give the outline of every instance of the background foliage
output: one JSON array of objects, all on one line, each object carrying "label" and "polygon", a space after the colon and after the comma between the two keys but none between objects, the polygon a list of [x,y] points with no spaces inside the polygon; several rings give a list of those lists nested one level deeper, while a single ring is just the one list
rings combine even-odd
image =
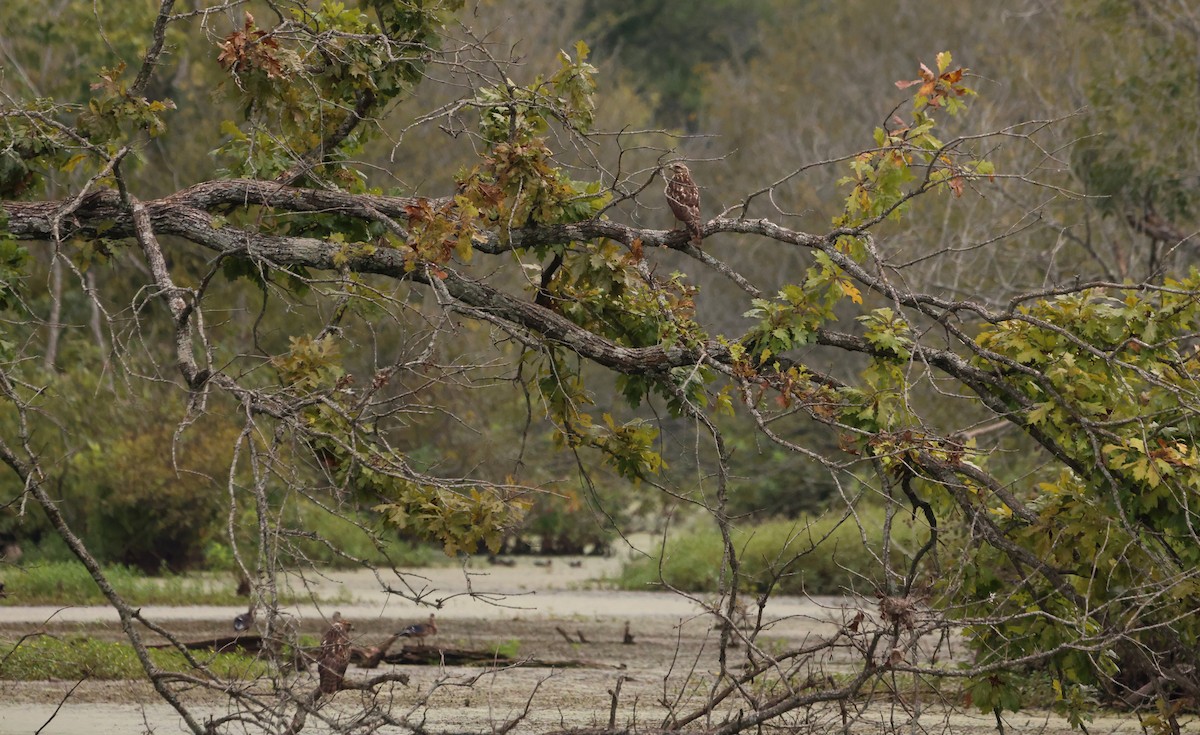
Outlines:
[{"label": "background foliage", "polygon": [[[208,566],[245,577],[268,604],[280,569],[297,564],[397,565],[417,542],[450,555],[528,551],[604,553],[627,531],[660,530],[682,514],[687,535],[628,571],[624,584],[661,583],[718,594],[714,614],[733,614],[740,592],[848,591],[879,600],[878,619],[843,631],[863,638],[861,672],[838,696],[792,692],[789,708],[856,696],[881,670],[966,679],[972,705],[996,713],[1033,701],[1029,669],[1048,670],[1060,707],[1081,723],[1092,700],[1171,713],[1200,701],[1197,672],[1197,403],[1195,217],[1200,151],[1200,14],[1185,4],[1148,0],[890,5],[883,24],[878,2],[495,2],[231,3],[213,7],[59,1],[51,14],[0,6],[0,228],[0,375],[1,537],[7,561],[76,556],[115,607],[133,616],[98,562],[156,571]],[[707,230],[702,251],[682,242],[658,193],[663,163],[686,158],[701,186]],[[951,671],[922,641],[962,629],[974,659]],[[775,710],[752,703],[738,729],[760,726]]]}]

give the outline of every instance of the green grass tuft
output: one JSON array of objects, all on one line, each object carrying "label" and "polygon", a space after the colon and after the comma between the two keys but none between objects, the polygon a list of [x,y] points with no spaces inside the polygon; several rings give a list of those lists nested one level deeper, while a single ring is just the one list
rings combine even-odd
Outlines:
[{"label": "green grass tuft", "polygon": [[508,659],[515,659],[520,649],[521,645],[519,639],[511,638],[495,644],[493,654],[499,658]]},{"label": "green grass tuft", "polygon": [[[110,680],[145,678],[145,674],[132,647],[126,643],[100,641],[83,637],[58,638],[49,636],[39,636],[18,642],[0,640],[0,680],[76,680],[84,678]],[[266,675],[269,669],[265,662],[243,654],[194,652],[194,658],[216,676],[223,679],[246,679]],[[149,652],[153,664],[162,670],[183,673],[195,671],[179,651],[152,648]]]},{"label": "green grass tuft", "polygon": [[[884,514],[881,508],[866,508],[857,512],[869,544],[864,545],[859,527],[852,518],[838,525],[840,517],[832,514],[794,520],[779,520],[736,528],[732,537],[741,565],[743,591],[760,591],[775,577],[779,578],[773,591],[789,594],[842,594],[852,591],[872,593],[881,586],[883,571],[881,561]],[[664,581],[677,588],[695,592],[714,592],[718,587],[722,556],[721,538],[716,527],[704,527],[676,533],[667,543],[661,569],[659,555],[635,560],[625,565],[615,581],[617,587],[631,590],[661,587]],[[921,525],[914,526],[906,515],[893,519],[892,540],[892,563],[895,570],[906,571],[908,557],[927,539],[928,529]]]},{"label": "green grass tuft", "polygon": [[[99,605],[108,602],[83,565],[77,562],[49,562],[17,567],[4,567],[0,573],[0,581],[4,581],[7,597],[0,599],[0,604],[9,605]],[[198,604],[221,605],[240,605],[245,603],[236,595],[232,575],[221,575],[216,577],[169,575],[149,578],[135,570],[122,566],[111,566],[104,569],[105,574],[115,589],[133,605],[189,605]]]}]

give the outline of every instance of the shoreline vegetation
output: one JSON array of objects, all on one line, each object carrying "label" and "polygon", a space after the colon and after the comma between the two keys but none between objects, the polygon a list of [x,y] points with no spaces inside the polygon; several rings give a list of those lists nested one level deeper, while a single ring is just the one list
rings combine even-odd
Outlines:
[{"label": "shoreline vegetation", "polygon": [[[880,566],[873,550],[881,547],[878,538],[864,546],[859,527],[835,515],[827,514],[791,520],[774,520],[738,528],[737,533],[745,590],[755,590],[769,584],[777,593],[831,595],[862,592]],[[696,526],[672,535],[667,545],[649,544],[649,554],[624,561],[616,574],[591,580],[588,584],[624,590],[653,590],[669,586],[691,592],[716,592],[722,549],[720,535],[715,528]],[[238,577],[231,572],[218,570],[150,575],[125,565],[105,566],[105,572],[115,589],[134,605],[245,605],[249,596],[239,593]],[[106,601],[84,567],[78,562],[49,561],[0,567],[0,578],[6,596],[0,597],[0,606],[41,605],[103,605]],[[897,522],[892,545],[897,553],[917,547],[926,530]],[[867,508],[860,512],[866,528],[882,529],[882,508]],[[289,602],[310,598],[309,593],[284,593],[280,601]],[[418,566],[429,566],[430,554],[406,553],[426,562]],[[471,558],[474,564],[488,563],[482,554]],[[336,595],[325,600],[335,602],[344,599]]]}]

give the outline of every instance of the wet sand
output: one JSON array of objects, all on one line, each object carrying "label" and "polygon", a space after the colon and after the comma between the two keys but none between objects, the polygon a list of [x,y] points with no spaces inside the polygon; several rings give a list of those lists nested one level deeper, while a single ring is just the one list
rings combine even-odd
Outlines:
[{"label": "wet sand", "polygon": [[[473,566],[397,570],[380,579],[368,572],[339,573],[290,582],[293,593],[305,590],[326,601],[285,607],[305,632],[318,632],[335,609],[354,622],[358,644],[373,645],[403,624],[424,620],[434,604],[439,627],[438,645],[478,650],[499,645],[517,646],[517,658],[588,664],[580,667],[534,665],[493,671],[486,667],[397,666],[390,669],[410,675],[410,685],[385,687],[368,700],[361,692],[341,691],[321,712],[335,720],[355,717],[368,704],[396,713],[415,712],[430,732],[491,732],[533,702],[528,715],[513,733],[541,733],[571,727],[607,727],[613,690],[622,685],[617,727],[659,728],[668,713],[662,702],[670,700],[677,713],[701,707],[716,666],[716,633],[702,600],[663,591],[618,591],[604,588],[603,578],[617,573],[616,560],[587,558],[576,568],[557,558],[548,568],[521,557],[513,568],[476,561]],[[187,731],[179,715],[144,682],[82,682],[63,682],[0,682],[0,735],[40,732],[51,735]],[[860,609],[872,614],[876,601],[834,597],[813,598],[777,597],[763,611],[770,624],[757,641],[763,650],[782,650],[834,632]],[[936,703],[908,701],[882,708],[863,704],[851,732],[879,732],[895,727],[945,733],[995,733],[995,719]],[[33,630],[121,639],[116,615],[110,608],[0,607],[0,638],[11,640]],[[186,636],[227,634],[232,618],[244,607],[143,607],[144,615]],[[1069,733],[1068,723],[1043,713],[1006,717],[1008,732]],[[201,720],[230,714],[237,706],[222,696],[188,693],[192,713]],[[796,714],[810,719],[792,723],[815,732],[842,730],[834,707]],[[1141,733],[1135,718],[1100,719],[1088,725],[1091,733]],[[855,662],[832,657],[814,664],[825,673],[845,670]],[[303,733],[330,732],[318,719],[311,719]],[[635,637],[635,645],[621,644],[626,622]],[[270,700],[270,687],[249,682],[258,695]],[[912,707],[926,708],[916,726],[909,718]],[[390,587],[421,599],[426,606],[385,590]],[[572,636],[584,635],[588,643],[566,641],[558,628]],[[376,674],[351,668],[350,676]],[[730,655],[745,657],[744,647]],[[380,732],[404,732],[392,726]]]},{"label": "wet sand", "polygon": [[[712,596],[686,596],[658,589],[643,591],[608,590],[602,580],[616,573],[619,562],[605,558],[555,559],[550,567],[534,566],[538,559],[520,558],[514,567],[491,566],[476,560],[472,566],[400,569],[377,575],[368,571],[340,572],[289,578],[283,586],[298,598],[315,598],[315,602],[281,606],[283,610],[303,622],[325,621],[335,610],[358,622],[419,621],[434,611],[439,620],[556,619],[617,619],[651,617],[689,618],[703,613],[705,603],[712,604]],[[119,623],[117,612],[108,606],[17,606],[0,608],[0,629],[47,623]],[[842,597],[776,597],[771,600],[765,611],[782,625],[795,623],[809,629],[815,624],[831,624],[842,617],[842,609],[853,602]],[[153,605],[140,608],[147,618],[165,625],[180,621],[224,623],[245,610],[244,606],[175,606]],[[576,561],[580,567],[569,567],[568,561]]]},{"label": "wet sand", "polygon": [[[442,644],[476,649],[519,640],[519,656],[550,660],[594,659],[605,663],[592,668],[554,670],[538,667],[492,675],[455,701],[440,694],[428,706],[429,726],[476,727],[485,732],[515,706],[518,712],[533,690],[542,704],[521,731],[553,730],[568,722],[580,725],[605,724],[610,702],[607,692],[619,676],[637,672],[638,684],[625,683],[627,693],[648,703],[661,694],[661,668],[681,646],[713,648],[712,618],[704,613],[704,600],[662,591],[621,591],[604,588],[603,578],[616,574],[620,562],[601,558],[543,560],[519,557],[511,568],[476,560],[469,566],[393,570],[379,576],[367,571],[293,577],[287,583],[290,592],[315,597],[318,601],[282,607],[306,631],[319,631],[335,609],[351,620],[362,643],[372,644],[402,625],[420,620],[435,610]],[[67,695],[76,682],[0,682],[0,734],[31,733],[47,724],[42,734],[143,732],[148,724],[165,733],[185,730],[181,717],[160,699],[147,682],[84,682]],[[0,638],[12,639],[37,629],[120,640],[117,614],[109,607],[0,607]],[[777,621],[768,635],[788,637],[832,631],[845,614],[843,598],[780,598],[771,601],[767,614]],[[225,634],[231,619],[245,607],[165,606],[143,606],[143,616],[185,636]],[[433,686],[480,675],[478,667],[394,667],[410,674],[413,684],[388,693],[399,706],[409,706]],[[228,701],[192,701],[197,717],[228,715]],[[590,644],[569,644],[555,629],[561,627],[572,635],[584,634]],[[638,641],[633,647],[620,644],[627,620]],[[642,704],[639,717],[662,716],[653,705]],[[315,721],[304,732],[323,732]],[[337,695],[348,702],[353,693]]]}]

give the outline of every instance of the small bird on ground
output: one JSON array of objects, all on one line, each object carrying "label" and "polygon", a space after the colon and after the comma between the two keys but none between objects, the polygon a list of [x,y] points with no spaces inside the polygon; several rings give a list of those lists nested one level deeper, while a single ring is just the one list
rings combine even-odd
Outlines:
[{"label": "small bird on ground", "polygon": [[251,604],[245,613],[238,614],[233,620],[233,626],[234,630],[240,632],[248,630],[255,623],[255,605]]},{"label": "small bird on ground", "polygon": [[438,633],[438,629],[435,623],[435,618],[434,614],[430,614],[428,621],[424,623],[418,623],[408,626],[397,633],[397,636],[420,640]]}]

